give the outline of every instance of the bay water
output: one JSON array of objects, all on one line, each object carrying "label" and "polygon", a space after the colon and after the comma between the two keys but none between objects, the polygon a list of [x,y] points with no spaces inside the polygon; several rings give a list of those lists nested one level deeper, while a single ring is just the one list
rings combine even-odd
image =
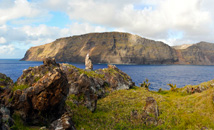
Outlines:
[{"label": "bay water", "polygon": [[[128,74],[132,79],[135,82],[136,86],[140,86],[139,84],[143,82],[147,78],[151,84],[150,87],[149,85],[150,90],[154,90],[156,91],[160,88],[167,90],[171,88],[166,84],[172,83],[177,85],[177,87],[182,87],[189,84],[194,85],[195,85],[214,79],[214,66],[210,66],[190,65],[115,65],[124,72]],[[21,76],[23,70],[28,68],[31,67],[38,66],[43,64],[42,62],[28,61],[19,61],[19,59],[0,59],[0,73],[3,73],[12,78],[13,81],[15,82],[19,76]],[[94,64],[94,69],[106,68],[108,64]],[[84,69],[84,64],[70,63],[68,63],[80,68]]]}]

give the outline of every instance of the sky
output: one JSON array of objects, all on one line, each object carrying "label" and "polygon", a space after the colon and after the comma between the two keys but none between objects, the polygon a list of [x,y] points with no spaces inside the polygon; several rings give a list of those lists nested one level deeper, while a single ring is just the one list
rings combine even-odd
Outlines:
[{"label": "sky", "polygon": [[27,50],[31,47],[45,44],[53,41],[58,38],[94,32],[108,32],[113,31],[126,32],[150,39],[154,40],[161,41],[171,46],[185,44],[190,44],[204,41],[214,43],[214,7],[213,9],[214,1],[212,0],[0,0],[0,59],[16,59],[22,58]]}]

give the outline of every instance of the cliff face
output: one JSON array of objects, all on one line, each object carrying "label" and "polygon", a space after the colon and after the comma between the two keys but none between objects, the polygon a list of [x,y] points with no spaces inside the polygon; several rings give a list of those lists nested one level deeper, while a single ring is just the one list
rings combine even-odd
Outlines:
[{"label": "cliff face", "polygon": [[43,58],[48,57],[55,57],[56,61],[71,62],[77,62],[84,63],[85,56],[89,53],[93,63],[101,63],[132,64],[172,64],[178,61],[176,50],[165,44],[164,43],[146,39],[139,36],[127,33],[111,32],[107,32],[105,33],[93,33],[77,36],[62,38],[58,39],[51,43],[35,47],[30,48],[26,53],[22,60],[33,61],[42,61]]},{"label": "cliff face", "polygon": [[205,42],[201,42],[196,44],[195,44],[188,47],[184,49],[179,49],[175,50],[177,51],[178,58],[179,60],[179,64],[186,64],[203,65],[214,65],[214,44]]}]

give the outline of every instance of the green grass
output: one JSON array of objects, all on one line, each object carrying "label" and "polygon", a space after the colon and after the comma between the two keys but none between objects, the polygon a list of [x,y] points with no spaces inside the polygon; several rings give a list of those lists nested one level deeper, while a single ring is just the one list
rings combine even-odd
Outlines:
[{"label": "green grass", "polygon": [[4,79],[0,78],[0,81],[5,81],[7,79]]},{"label": "green grass", "polygon": [[23,121],[21,119],[20,115],[16,113],[14,113],[12,117],[14,121],[14,125],[11,127],[13,130],[39,130],[39,127],[35,127],[24,125]]},{"label": "green grass", "polygon": [[[163,90],[160,92],[149,91],[144,88],[134,87],[134,89],[126,90],[121,90],[111,93],[106,97],[97,101],[97,110],[93,113],[86,108],[82,106],[77,107],[73,103],[72,106],[73,120],[75,123],[78,130],[82,128],[87,129],[97,129],[101,130],[110,129],[157,129],[194,129],[200,129],[204,126],[208,128],[214,128],[214,122],[213,124],[214,116],[214,106],[212,102],[212,98],[214,90],[213,88],[210,88],[205,91],[201,93],[189,94],[185,93],[182,89],[178,89],[178,91]],[[142,114],[145,103],[146,98],[150,96],[154,97],[158,104],[159,110],[160,111],[159,120],[161,124],[157,126],[146,126],[144,125],[140,115]],[[138,110],[138,118],[136,119],[131,116],[131,111]]]},{"label": "green grass", "polygon": [[21,90],[25,89],[29,87],[28,85],[14,85],[14,88],[13,86],[12,91],[15,91],[19,89],[20,90]]}]

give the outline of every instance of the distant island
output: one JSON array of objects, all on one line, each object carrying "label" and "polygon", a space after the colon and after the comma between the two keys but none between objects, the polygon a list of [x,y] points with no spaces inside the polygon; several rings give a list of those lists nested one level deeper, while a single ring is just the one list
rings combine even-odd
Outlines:
[{"label": "distant island", "polygon": [[214,65],[214,44],[205,42],[201,42],[196,44],[188,45],[177,46],[171,47],[163,42],[151,40],[135,35],[127,33],[117,32],[105,32],[103,33],[92,33],[81,35],[69,37],[62,38],[58,39],[53,42],[43,45],[35,47],[31,47],[26,53],[22,60],[29,61],[41,61],[46,57],[55,57],[56,61],[63,62],[69,62],[84,63],[85,56],[89,53],[91,57],[93,63],[103,63],[126,64],[180,64],[203,65]]}]

